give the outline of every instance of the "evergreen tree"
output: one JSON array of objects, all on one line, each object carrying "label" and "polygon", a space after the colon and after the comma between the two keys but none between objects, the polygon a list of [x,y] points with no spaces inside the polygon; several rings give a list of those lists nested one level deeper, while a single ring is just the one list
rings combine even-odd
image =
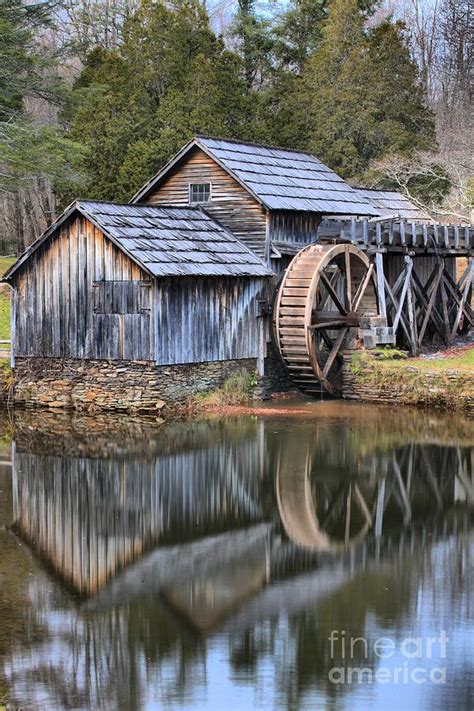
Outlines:
[{"label": "evergreen tree", "polygon": [[427,147],[434,142],[434,128],[432,116],[425,104],[416,66],[411,60],[401,26],[387,22],[369,31],[365,31],[365,17],[356,0],[331,0],[327,22],[324,24],[320,46],[305,65],[301,77],[297,79],[290,95],[285,101],[279,118],[282,134],[286,143],[308,148],[343,176],[361,176],[372,159],[391,153]]},{"label": "evergreen tree", "polygon": [[[306,62],[319,46],[322,36],[322,28],[328,12],[328,0],[293,0],[289,8],[282,16],[275,28],[275,55],[279,66],[298,74]],[[371,13],[377,4],[379,0],[359,0],[358,4],[361,10],[366,16]]]},{"label": "evergreen tree", "polygon": [[126,200],[187,140],[198,132],[211,133],[228,137],[249,135],[246,123],[249,105],[241,64],[238,57],[225,49],[222,41],[211,31],[206,13],[198,0],[178,0],[174,4],[144,0],[140,9],[125,24],[123,42],[116,51],[96,49],[89,56],[84,69],[74,89],[70,107],[71,136],[87,145],[90,151],[88,196],[103,199]]},{"label": "evergreen tree", "polygon": [[0,174],[0,191],[5,193],[13,192],[20,187],[24,188],[30,180],[37,178],[56,180],[71,180],[77,178],[71,171],[71,164],[79,165],[82,149],[71,141],[64,138],[60,129],[42,121],[27,110],[27,102],[60,102],[62,86],[53,68],[54,58],[37,46],[35,30],[48,21],[48,13],[51,3],[43,2],[27,4],[19,0],[3,0],[0,6],[0,162],[2,167]]},{"label": "evergreen tree", "polygon": [[255,0],[238,0],[238,10],[233,24],[232,33],[238,40],[240,54],[242,59],[245,82],[248,90],[265,85],[271,75],[271,66],[274,41],[272,36],[270,22],[257,16],[255,6]]}]

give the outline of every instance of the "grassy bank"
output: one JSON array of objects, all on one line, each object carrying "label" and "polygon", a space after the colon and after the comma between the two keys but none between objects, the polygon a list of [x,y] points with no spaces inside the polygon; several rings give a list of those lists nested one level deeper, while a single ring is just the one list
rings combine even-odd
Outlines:
[{"label": "grassy bank", "polygon": [[[0,340],[10,340],[10,291],[8,286],[2,284],[0,287]],[[14,262],[16,258],[4,257],[0,257],[0,278]]]},{"label": "grassy bank", "polygon": [[453,350],[434,358],[421,358],[411,359],[401,358],[395,353],[390,357],[385,357],[383,351],[372,353],[362,353],[354,355],[346,372],[346,397],[353,399],[370,400],[428,407],[447,410],[462,410],[474,415],[474,347],[463,349]]},{"label": "grassy bank", "polygon": [[186,409],[195,410],[213,410],[230,406],[236,406],[250,403],[252,399],[252,393],[257,381],[257,377],[256,373],[250,373],[244,370],[240,370],[227,378],[221,387],[206,393],[197,396],[191,399]]}]

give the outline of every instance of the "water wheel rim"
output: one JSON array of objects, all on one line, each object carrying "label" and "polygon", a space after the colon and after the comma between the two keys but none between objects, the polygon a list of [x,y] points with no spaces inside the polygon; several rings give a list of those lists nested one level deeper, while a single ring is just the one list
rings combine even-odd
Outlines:
[{"label": "water wheel rim", "polygon": [[[371,272],[372,267],[368,258],[357,246],[346,243],[334,245],[308,245],[297,254],[286,271],[277,293],[275,303],[274,332],[278,349],[293,380],[299,372],[297,367],[288,354],[289,346],[282,343],[282,331],[291,327],[286,324],[282,325],[282,299],[291,302],[290,290],[297,288],[302,289],[301,298],[305,298],[304,317],[303,322],[300,326],[291,324],[292,331],[300,331],[295,337],[301,340],[304,334],[305,352],[308,360],[299,358],[301,372],[306,371],[304,376],[298,376],[302,381],[297,384],[304,391],[310,390],[312,385],[308,372],[310,368],[314,374],[313,385],[316,382],[330,394],[335,396],[340,395],[341,386],[331,367],[340,359],[340,352],[349,329],[353,325],[354,313],[349,310],[358,295],[358,289],[354,290],[354,296],[352,300],[352,283],[351,260],[356,258],[364,270],[359,286],[369,277],[359,296],[359,303],[371,282],[374,290],[375,299],[377,299],[375,281]],[[327,289],[327,280],[323,278],[324,270],[341,255],[349,272],[350,282],[346,279],[345,285],[348,295],[348,311],[340,318],[341,324],[346,317],[347,324],[342,326],[340,333],[333,343],[327,334],[320,337],[327,343],[332,343],[328,358],[329,362],[328,368],[320,362],[312,318],[313,308],[317,295],[321,290],[321,284],[323,280]],[[309,284],[305,287],[293,285],[306,279]],[[313,273],[309,276],[312,268],[310,260],[316,260]],[[338,266],[339,270],[344,278],[344,271]],[[341,368],[335,370],[337,376]],[[321,334],[326,329],[320,328]]]}]

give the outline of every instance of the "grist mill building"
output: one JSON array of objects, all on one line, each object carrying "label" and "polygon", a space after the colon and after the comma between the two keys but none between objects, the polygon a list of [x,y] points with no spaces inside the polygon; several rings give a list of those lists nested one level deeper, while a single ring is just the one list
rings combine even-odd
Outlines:
[{"label": "grist mill building", "polygon": [[[125,205],[78,200],[15,262],[3,279],[12,287],[12,359],[16,372],[16,398],[56,406],[153,407],[155,403],[179,401],[218,385],[235,370],[257,371],[276,390],[292,382],[311,394],[322,386],[337,395],[336,372],[348,340],[359,343],[368,330],[387,343],[402,337],[415,349],[422,339],[434,334],[447,339],[473,322],[467,294],[472,283],[471,227],[436,225],[399,193],[355,189],[309,153],[196,136]],[[437,306],[438,295],[432,291],[448,280],[453,305],[446,321]],[[462,282],[456,283],[451,262],[458,256],[468,256],[468,270]],[[391,269],[387,255],[391,250],[395,267]]]}]

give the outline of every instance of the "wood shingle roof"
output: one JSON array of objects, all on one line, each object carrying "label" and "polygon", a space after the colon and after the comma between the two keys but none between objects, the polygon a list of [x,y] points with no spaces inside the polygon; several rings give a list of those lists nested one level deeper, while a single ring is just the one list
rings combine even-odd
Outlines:
[{"label": "wood shingle roof", "polygon": [[198,136],[191,141],[150,181],[134,196],[133,202],[136,203],[145,198],[152,188],[196,146],[202,150],[212,158],[244,187],[268,210],[291,210],[333,215],[375,216],[379,214],[376,208],[333,171],[311,154],[305,152],[244,143],[235,141]]},{"label": "wood shingle roof", "polygon": [[154,277],[179,276],[247,276],[262,277],[272,274],[259,257],[249,250],[246,246],[202,209],[191,207],[161,207],[108,203],[80,200],[72,204],[63,214],[19,259],[3,277],[7,281],[29,258],[65,221],[77,212],[86,217],[142,268]]}]

